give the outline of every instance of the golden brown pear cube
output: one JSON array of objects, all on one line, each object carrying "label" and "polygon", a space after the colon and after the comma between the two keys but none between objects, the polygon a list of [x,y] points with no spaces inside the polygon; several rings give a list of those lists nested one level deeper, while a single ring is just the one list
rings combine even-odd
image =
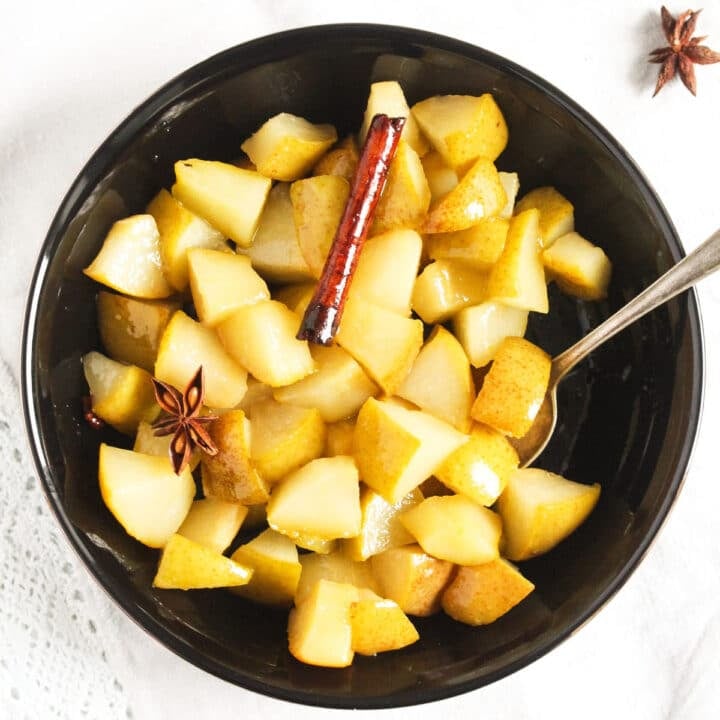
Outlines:
[{"label": "golden brown pear cube", "polygon": [[327,427],[325,455],[329,457],[340,455],[353,455],[353,440],[355,428],[355,419],[351,420],[341,420],[327,425]]},{"label": "golden brown pear cube", "polygon": [[296,590],[295,603],[300,605],[311,592],[319,580],[329,580],[334,582],[350,584],[360,589],[368,589],[374,592],[379,592],[379,588],[368,562],[355,561],[341,551],[334,551],[327,554],[310,553],[301,555],[299,559],[302,569],[299,583]]},{"label": "golden brown pear cube", "polygon": [[248,511],[246,507],[238,503],[225,501],[217,498],[209,497],[193,502],[189,512],[177,533],[190,540],[213,550],[218,553],[223,553],[231,543],[239,531]]},{"label": "golden brown pear cube", "polygon": [[529,209],[537,209],[539,213],[539,225],[541,244],[542,249],[550,247],[556,239],[574,230],[574,212],[573,205],[553,187],[547,186],[534,189],[528,193],[516,203],[514,211],[517,215]]},{"label": "golden brown pear cube", "polygon": [[431,202],[435,203],[441,199],[457,186],[459,179],[457,171],[447,164],[443,158],[438,152],[433,150],[422,157],[422,165],[431,194]]},{"label": "golden brown pear cube", "polygon": [[499,217],[483,218],[477,225],[467,229],[451,233],[439,233],[427,236],[426,246],[429,257],[434,260],[448,260],[458,262],[481,271],[488,271],[501,255],[504,248],[509,227],[509,221]]},{"label": "golden brown pear cube", "polygon": [[348,135],[342,140],[338,142],[336,146],[332,148],[321,158],[313,169],[313,175],[334,175],[345,178],[348,182],[352,181],[356,171],[359,159],[359,150],[357,142],[354,135]]},{"label": "golden brown pear cube", "polygon": [[419,640],[419,634],[406,615],[394,601],[382,598],[367,590],[360,590],[359,599],[351,605],[350,614],[352,633],[352,646],[354,651],[363,655],[372,655],[405,647]]}]

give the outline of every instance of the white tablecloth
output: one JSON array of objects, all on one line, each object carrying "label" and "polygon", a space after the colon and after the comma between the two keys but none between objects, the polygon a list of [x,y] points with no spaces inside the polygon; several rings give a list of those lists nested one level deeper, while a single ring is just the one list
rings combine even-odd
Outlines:
[{"label": "white tablecloth", "polygon": [[[698,97],[693,99],[677,81],[651,100],[656,68],[645,63],[646,52],[662,43],[656,4],[624,0],[467,2],[385,1],[244,2],[199,0],[49,3],[26,1],[0,5],[0,66],[3,80],[0,113],[0,293],[0,453],[0,718],[87,718],[147,720],[254,717],[332,718],[344,713],[293,706],[258,696],[220,681],[183,662],[146,635],[116,609],[69,548],[44,499],[26,445],[17,388],[21,321],[29,280],[40,244],[63,194],[92,151],[135,106],[170,77],[223,48],[275,31],[311,24],[360,21],[414,26],[451,35],[487,48],[531,68],[569,94],[607,126],[641,166],[668,209],[688,250],[694,247],[720,224],[717,172],[720,167],[720,65],[698,68]],[[555,651],[507,679],[461,697],[412,709],[415,718],[584,718],[631,717],[637,720],[715,718],[720,707],[720,536],[717,519],[720,496],[715,451],[720,424],[720,276],[705,281],[700,290],[707,344],[707,389],[703,426],[688,480],[661,535],[632,579],[597,617]],[[698,26],[720,48],[720,4],[709,1]],[[406,717],[407,711],[385,711],[383,717]]]}]

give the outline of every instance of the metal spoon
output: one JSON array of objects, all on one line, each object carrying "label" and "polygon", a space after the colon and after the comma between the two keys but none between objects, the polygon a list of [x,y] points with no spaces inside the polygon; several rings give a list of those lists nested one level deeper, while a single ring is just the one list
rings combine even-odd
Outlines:
[{"label": "metal spoon", "polygon": [[544,449],[553,433],[557,420],[557,402],[556,393],[558,384],[570,370],[598,347],[633,322],[690,287],[720,267],[720,229],[694,251],[689,254],[623,307],[575,344],[552,359],[549,384],[544,401],[529,432],[523,437],[513,442],[519,454],[522,468],[531,464]]}]

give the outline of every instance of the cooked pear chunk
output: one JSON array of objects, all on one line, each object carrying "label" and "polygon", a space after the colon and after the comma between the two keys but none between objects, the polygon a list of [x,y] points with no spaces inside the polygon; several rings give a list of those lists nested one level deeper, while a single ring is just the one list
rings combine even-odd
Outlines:
[{"label": "cooked pear chunk", "polygon": [[201,248],[195,248],[187,252],[188,271],[193,301],[200,321],[207,325],[216,326],[239,308],[270,299],[270,293],[265,282],[252,267],[250,257]]},{"label": "cooked pear chunk", "polygon": [[417,616],[429,616],[439,611],[441,602],[441,594],[449,582],[454,566],[451,562],[433,557],[425,553],[419,545],[413,544],[387,550],[370,558],[373,574],[379,585],[379,594],[396,602],[405,613]]},{"label": "cooked pear chunk", "polygon": [[82,361],[84,374],[89,387],[93,412],[106,422],[121,432],[127,434],[135,433],[140,422],[145,421],[152,422],[160,412],[156,402],[151,377],[146,371],[138,367],[117,362],[95,351],[83,355]]},{"label": "cooked pear chunk", "polygon": [[514,211],[516,197],[520,186],[518,174],[499,171],[499,177],[506,194],[506,204],[499,214],[500,218],[509,220],[512,216]]},{"label": "cooked pear chunk", "polygon": [[359,478],[357,468],[352,458],[347,456],[338,456],[330,458],[317,458],[291,474],[273,488],[267,507],[267,517],[270,527],[292,538],[297,534],[311,534],[323,539],[347,538],[358,534],[361,526],[361,514],[359,498]]},{"label": "cooked pear chunk", "polygon": [[108,233],[98,254],[91,263],[83,272],[92,279],[122,293],[135,297],[149,299],[165,298],[173,294],[173,288],[164,276],[160,254],[160,237],[156,223],[151,214],[139,214],[115,222]]},{"label": "cooked pear chunk", "polygon": [[284,304],[293,312],[300,317],[303,316],[308,305],[315,292],[316,282],[305,282],[296,284],[286,285],[273,291],[273,299]]},{"label": "cooked pear chunk", "polygon": [[243,248],[251,244],[271,186],[271,180],[257,172],[240,168],[225,162],[188,159],[175,162],[176,181],[171,193],[186,207],[204,219],[221,233]]},{"label": "cooked pear chunk", "polygon": [[342,140],[338,142],[336,146],[332,148],[321,158],[313,169],[313,175],[334,175],[345,178],[348,182],[352,181],[356,171],[359,160],[359,150],[357,142],[354,135],[348,135]]},{"label": "cooked pear chunk", "polygon": [[226,557],[210,548],[196,542],[176,533],[168,541],[163,550],[157,573],[153,581],[153,586],[162,589],[179,589],[184,590],[229,587],[234,587],[246,584],[252,576],[252,570]]},{"label": "cooked pear chunk", "polygon": [[221,555],[229,546],[239,531],[248,511],[246,507],[238,503],[225,501],[217,498],[209,497],[193,502],[188,514],[176,533]]},{"label": "cooked pear chunk", "polygon": [[350,584],[360,589],[368,589],[375,592],[379,592],[379,587],[373,576],[370,564],[366,562],[355,561],[342,552],[337,551],[327,554],[318,555],[313,553],[300,555],[300,560],[302,571],[296,593],[295,600],[296,604],[300,604],[311,592],[318,581],[323,580]]},{"label": "cooked pear chunk", "polygon": [[253,407],[257,404],[273,399],[273,388],[270,386],[248,375],[247,382],[247,390],[237,408],[243,410],[248,417],[252,417]]},{"label": "cooked pear chunk", "polygon": [[247,370],[236,362],[226,351],[213,329],[205,327],[188,316],[182,311],[178,311],[173,316],[162,336],[155,365],[155,377],[183,391],[200,366],[204,369],[205,392],[205,404],[210,407],[219,408],[235,407],[242,400],[247,388]]},{"label": "cooked pear chunk", "polygon": [[541,406],[547,390],[551,366],[551,358],[541,348],[522,338],[509,337],[503,340],[471,410],[472,417],[479,422],[484,423],[507,435],[517,438],[523,437],[529,430]]},{"label": "cooked pear chunk", "polygon": [[352,633],[352,647],[355,652],[364,655],[372,655],[405,647],[419,640],[419,634],[406,615],[394,601],[382,598],[368,590],[359,590],[358,600],[351,605],[350,614]]},{"label": "cooked pear chunk", "polygon": [[497,508],[503,520],[504,532],[504,556],[515,561],[525,560],[547,552],[577,529],[591,513],[599,498],[601,489],[599,484],[584,485],[547,471],[534,468],[517,470],[509,479],[507,486],[498,501]]},{"label": "cooked pear chunk", "polygon": [[442,606],[444,611],[455,620],[474,626],[490,624],[506,613],[518,604],[534,590],[534,584],[525,578],[513,565],[502,558],[497,558],[487,563],[458,568],[457,574],[442,595]]},{"label": "cooked pear chunk", "polygon": [[443,158],[437,151],[433,150],[422,157],[422,162],[423,168],[431,195],[431,202],[435,203],[447,195],[450,191],[456,187],[459,181],[458,175],[455,169],[448,165]]},{"label": "cooked pear chunk", "polygon": [[380,401],[370,398],[363,406],[358,416],[354,440],[354,456],[364,482],[390,503],[396,503],[432,474],[441,463],[468,438],[450,425],[423,411],[407,409],[391,401]]},{"label": "cooked pear chunk", "polygon": [[553,187],[546,186],[534,189],[528,193],[516,203],[514,211],[516,215],[530,209],[536,209],[539,213],[539,225],[541,248],[549,248],[556,239],[574,230],[574,210],[571,203]]},{"label": "cooked pear chunk", "polygon": [[437,233],[427,237],[426,246],[429,257],[434,260],[447,260],[460,263],[481,271],[488,271],[499,258],[504,248],[509,226],[509,221],[499,217],[488,217],[481,220],[478,224],[466,229],[451,233]]},{"label": "cooked pear chunk", "polygon": [[437,326],[419,353],[410,372],[397,391],[397,395],[413,403],[422,409],[452,425],[462,432],[469,432],[471,425],[470,410],[475,398],[475,391],[469,361],[460,343],[451,333],[441,326]]},{"label": "cooked pear chunk", "polygon": [[302,532],[295,533],[292,539],[298,548],[309,550],[312,554],[316,554],[320,556],[324,556],[335,552],[338,547],[338,540],[334,539],[327,539],[310,533]]},{"label": "cooked pear chunk", "polygon": [[549,280],[554,280],[563,292],[586,300],[600,300],[606,297],[612,269],[611,263],[604,251],[577,233],[571,232],[556,239],[552,246],[542,252],[542,260]]},{"label": "cooked pear chunk", "polygon": [[461,565],[475,565],[487,562],[499,556],[499,544],[502,531],[502,522],[497,514],[462,495],[451,495],[430,497],[400,515],[400,521],[429,555]]},{"label": "cooked pear chunk", "polygon": [[190,471],[187,467],[177,476],[166,459],[109,446],[104,443],[100,445],[98,475],[101,495],[105,504],[127,533],[140,542],[150,547],[159,548],[164,546],[181,525],[191,507],[195,493],[195,485]]},{"label": "cooked pear chunk", "polygon": [[245,152],[261,174],[272,179],[284,181],[294,181],[306,175],[320,158],[337,140],[336,128],[328,124],[314,124],[303,118],[289,113],[279,113],[268,120],[248,139],[241,145],[241,149]]},{"label": "cooked pear chunk", "polygon": [[267,300],[239,308],[217,326],[218,334],[228,353],[257,379],[273,387],[289,385],[314,372],[316,367],[306,341],[297,340],[296,336],[301,319],[280,302]]},{"label": "cooked pear chunk", "polygon": [[353,455],[353,441],[355,426],[355,420],[341,420],[327,425],[327,429],[325,455],[329,457],[340,455]]}]

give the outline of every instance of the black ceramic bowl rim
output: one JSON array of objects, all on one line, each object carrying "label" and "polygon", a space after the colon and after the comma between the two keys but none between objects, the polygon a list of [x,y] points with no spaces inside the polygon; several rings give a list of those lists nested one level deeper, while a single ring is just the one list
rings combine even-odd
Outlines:
[{"label": "black ceramic bowl rim", "polygon": [[483,62],[518,78],[548,96],[594,136],[620,165],[636,185],[663,225],[663,236],[676,263],[684,254],[683,248],[665,209],[642,172],[612,135],[580,106],[555,87],[530,71],[502,57],[471,44],[442,35],[406,27],[361,23],[317,25],[271,34],[225,50],[186,70],[164,85],[131,113],[108,137],[81,170],[55,215],[40,253],[29,291],[23,332],[21,370],[23,410],[32,453],[50,506],[74,549],[99,583],[135,622],[173,652],[202,669],[232,683],[259,693],[285,700],[327,707],[358,708],[398,707],[438,700],[473,690],[509,675],[543,656],[585,624],[624,584],[642,559],[665,520],[686,476],[700,422],[704,385],[704,346],[700,316],[695,291],[688,292],[689,331],[692,339],[695,383],[691,400],[691,417],[679,464],[674,469],[668,492],[648,531],[632,555],[605,590],[594,600],[575,624],[564,629],[536,651],[509,663],[491,675],[449,687],[421,688],[380,700],[360,698],[355,702],[343,697],[285,690],[238,673],[207,657],[183,638],[174,634],[141,608],[129,601],[120,582],[106,576],[87,551],[80,533],[70,520],[54,488],[53,474],[39,424],[37,357],[35,334],[38,307],[51,259],[69,221],[81,207],[87,190],[96,184],[100,173],[148,122],[157,117],[179,92],[223,75],[224,59],[233,58],[232,66],[247,69],[274,58],[281,46],[285,55],[312,45],[328,34],[344,34],[349,40],[377,37],[412,43],[421,43]]}]

